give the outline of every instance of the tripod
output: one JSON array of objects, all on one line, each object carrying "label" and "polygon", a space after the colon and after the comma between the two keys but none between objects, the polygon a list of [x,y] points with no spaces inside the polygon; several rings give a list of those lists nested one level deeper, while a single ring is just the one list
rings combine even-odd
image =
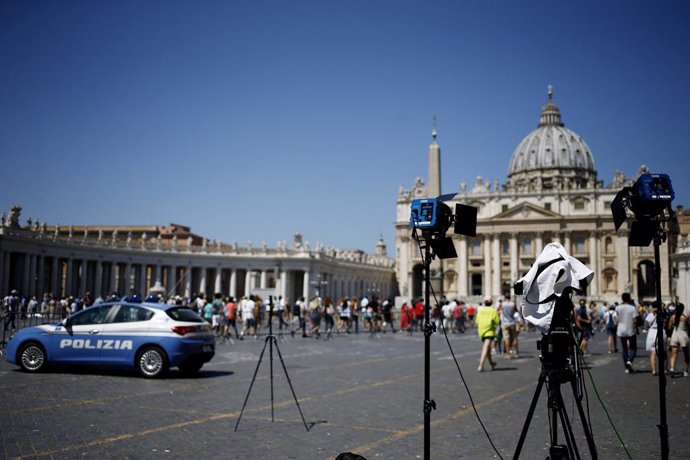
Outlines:
[{"label": "tripod", "polygon": [[[529,409],[513,459],[518,459],[528,431],[542,388],[546,385],[548,401],[550,436],[550,458],[554,460],[565,459],[580,459],[575,437],[568,416],[561,391],[561,385],[567,382],[571,384],[575,402],[587,441],[591,457],[596,460],[598,456],[592,435],[586,422],[585,415],[581,402],[582,396],[581,388],[577,388],[580,383],[579,359],[575,347],[574,363],[575,371],[568,364],[568,360],[565,356],[567,345],[576,346],[571,330],[553,330],[544,336],[539,345],[542,352],[542,370],[538,380],[538,384]],[[558,425],[559,419],[562,426],[566,441],[566,446],[558,445]]]},{"label": "tripod", "polygon": [[277,352],[288,383],[305,428],[308,432],[315,424],[308,425],[303,414],[286,368],[282,355],[278,346],[278,342],[272,331],[273,296],[269,296],[269,334],[266,338],[248,391],[244,403],[234,429],[235,433],[236,432],[247,404],[250,394],[256,379],[257,374],[267,347],[269,347],[270,375],[271,411],[271,419],[274,423],[274,398],[273,375],[273,349],[274,345]]}]

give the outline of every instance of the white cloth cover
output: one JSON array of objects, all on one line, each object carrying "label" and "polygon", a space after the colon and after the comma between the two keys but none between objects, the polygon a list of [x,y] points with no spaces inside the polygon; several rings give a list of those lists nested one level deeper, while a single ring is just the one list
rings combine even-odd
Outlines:
[{"label": "white cloth cover", "polygon": [[523,285],[523,295],[521,306],[523,317],[544,333],[548,333],[551,323],[557,298],[561,296],[566,288],[573,288],[579,290],[590,283],[594,275],[593,271],[575,258],[568,255],[564,247],[559,243],[549,243],[544,248],[526,275],[517,281]]}]

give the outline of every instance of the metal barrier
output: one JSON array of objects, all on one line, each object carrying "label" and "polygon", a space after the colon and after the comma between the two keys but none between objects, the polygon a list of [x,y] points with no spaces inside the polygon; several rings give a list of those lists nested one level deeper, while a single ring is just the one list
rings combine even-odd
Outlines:
[{"label": "metal barrier", "polygon": [[10,313],[4,312],[0,316],[0,355],[4,355],[4,351],[11,336],[18,331],[24,328],[45,324],[50,324],[60,322],[65,316],[58,312],[32,313],[22,312],[16,313],[13,320]]}]

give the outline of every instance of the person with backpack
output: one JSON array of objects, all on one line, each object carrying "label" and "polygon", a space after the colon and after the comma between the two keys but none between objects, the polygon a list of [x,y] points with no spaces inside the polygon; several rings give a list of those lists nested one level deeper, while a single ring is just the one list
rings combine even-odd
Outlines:
[{"label": "person with backpack", "polygon": [[616,337],[616,333],[617,329],[615,304],[609,306],[608,310],[604,313],[604,322],[606,325],[606,330],[608,338],[608,352],[609,354],[618,352],[617,345]]}]

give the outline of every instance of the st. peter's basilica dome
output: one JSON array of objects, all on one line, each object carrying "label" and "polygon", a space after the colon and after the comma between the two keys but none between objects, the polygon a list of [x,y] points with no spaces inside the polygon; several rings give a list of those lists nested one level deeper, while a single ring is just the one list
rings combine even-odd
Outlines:
[{"label": "st. peter's basilica dome", "polygon": [[560,190],[590,188],[595,186],[597,172],[590,148],[578,134],[563,126],[559,109],[553,101],[553,90],[549,87],[547,103],[542,109],[538,127],[524,138],[513,152],[508,173],[507,190],[522,191],[535,191],[547,189],[556,189]]}]

